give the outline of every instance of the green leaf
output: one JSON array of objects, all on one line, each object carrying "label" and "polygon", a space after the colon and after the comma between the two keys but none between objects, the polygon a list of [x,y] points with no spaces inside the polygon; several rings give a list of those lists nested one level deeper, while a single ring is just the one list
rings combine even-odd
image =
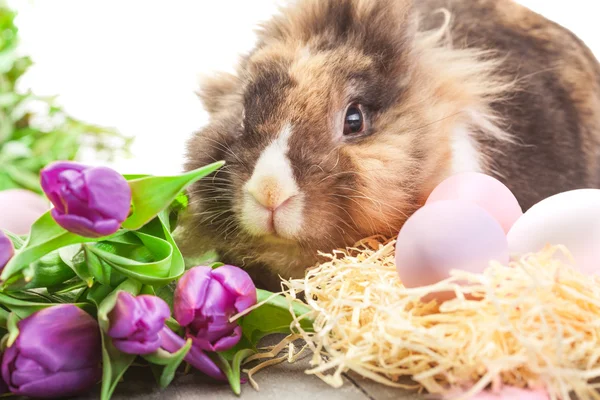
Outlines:
[{"label": "green leaf", "polygon": [[241,391],[241,364],[244,359],[255,353],[255,351],[251,349],[242,349],[235,354],[231,365],[228,360],[220,354],[210,355],[221,369],[227,378],[234,394],[240,395]]},{"label": "green leaf", "polygon": [[0,328],[6,329],[7,327],[8,320],[10,312],[5,309],[1,307],[0,308]]},{"label": "green leaf", "polygon": [[9,336],[7,342],[8,347],[12,346],[18,337],[19,333],[18,323],[21,319],[12,311],[8,316],[7,323],[6,327],[9,333]]},{"label": "green leaf", "polygon": [[[87,288],[88,286],[86,282],[82,281],[78,277],[65,282],[61,284],[53,286],[47,288],[49,294],[59,295],[66,294],[70,294],[81,289]],[[74,295],[77,296],[77,294]]]},{"label": "green leaf", "polygon": [[60,256],[64,263],[68,265],[83,282],[85,282],[88,287],[91,287],[94,281],[93,277],[89,269],[84,250],[82,244],[76,244],[74,245],[67,246],[58,250]]},{"label": "green leaf", "polygon": [[[9,309],[22,319],[40,310],[64,303],[55,303],[49,302],[47,303],[23,300],[13,297],[3,293],[0,293],[0,304]],[[74,303],[74,305],[90,313],[93,313],[93,306],[88,303]]]},{"label": "green leaf", "polygon": [[98,306],[106,297],[112,293],[114,289],[112,287],[100,284],[101,283],[95,283],[88,291],[86,295],[85,299],[92,302]]},{"label": "green leaf", "polygon": [[60,298],[58,298],[52,295],[43,293],[43,290],[25,290],[21,291],[17,291],[8,293],[6,294],[9,295],[13,298],[27,302],[34,303],[62,304],[65,302]]},{"label": "green leaf", "polygon": [[163,239],[135,231],[135,235],[139,237],[145,247],[152,252],[153,258],[157,261],[148,262],[138,261],[134,259],[121,256],[105,250],[97,246],[86,246],[87,249],[101,260],[107,263],[111,267],[127,277],[135,279],[142,283],[152,285],[166,285],[175,279],[180,275],[179,271],[175,276],[171,275],[172,256],[174,252],[174,248],[170,243]]},{"label": "green leaf", "polygon": [[6,291],[16,290],[20,290],[38,288],[45,288],[58,285],[76,276],[71,268],[63,262],[58,252],[56,251],[42,257],[25,268],[22,276],[14,275],[5,282],[4,286]]},{"label": "green leaf", "polygon": [[36,221],[32,226],[30,235],[26,243],[9,262],[2,271],[0,275],[0,280],[6,281],[10,277],[45,255],[53,251],[72,244],[96,242],[102,239],[96,238],[87,238],[76,235],[65,230],[56,223],[48,211]]},{"label": "green leaf", "polygon": [[20,169],[13,166],[6,166],[5,170],[13,181],[20,185],[22,187],[34,191],[39,191],[40,187],[39,175],[37,173],[25,170]]},{"label": "green leaf", "polygon": [[[101,399],[106,400],[110,399],[120,379],[136,358],[135,355],[126,354],[119,351],[115,348],[110,337],[107,336],[109,325],[108,315],[113,308],[116,302],[119,291],[126,291],[136,295],[141,288],[141,284],[132,280],[126,280],[100,302],[96,303],[98,307],[98,321],[101,332],[103,352],[102,356],[103,362],[103,371],[101,391]],[[93,295],[89,297],[95,302],[99,300],[100,296]]]},{"label": "green leaf", "polygon": [[[272,298],[264,304],[243,317],[240,323],[242,327],[243,334],[254,346],[266,335],[276,333],[291,333],[291,326],[293,319],[290,310],[290,305],[288,301],[285,297],[279,295]],[[312,311],[308,306],[298,301],[292,302],[292,310],[297,317],[305,316]],[[300,324],[303,329],[308,332],[313,332],[313,323],[312,319],[306,317],[300,320]],[[259,303],[271,297],[273,293],[259,289],[257,291],[257,300]]]},{"label": "green leaf", "polygon": [[124,374],[134,361],[137,356],[119,352],[113,345],[111,340],[104,331],[101,331],[102,345],[102,363],[103,367],[101,393],[101,399],[106,400],[110,399],[120,380]]},{"label": "green leaf", "polygon": [[11,81],[16,82],[29,68],[33,64],[31,59],[28,57],[21,57],[15,61],[11,70],[7,74],[7,75]]},{"label": "green leaf", "polygon": [[216,251],[210,251],[197,257],[185,257],[185,268],[188,269],[196,266],[203,265],[209,265],[218,262],[219,256]]},{"label": "green leaf", "polygon": [[232,370],[238,374],[238,381],[240,380],[241,370],[241,368],[243,361],[257,352],[253,349],[244,349],[239,351],[235,354],[235,355],[232,362]]},{"label": "green leaf", "polygon": [[180,213],[184,211],[188,207],[189,203],[189,198],[185,192],[181,192],[176,198],[170,206],[168,212],[169,210],[168,218],[166,218],[167,222],[166,224],[170,232],[173,232],[178,222]]},{"label": "green leaf", "polygon": [[123,177],[128,181],[144,178],[152,176],[153,175],[145,174],[123,174]]},{"label": "green leaf", "polygon": [[0,230],[1,231],[10,239],[14,246],[15,250],[19,250],[24,244],[25,240],[19,236],[12,233],[12,232],[5,230]]},{"label": "green leaf", "polygon": [[183,334],[183,329],[179,324],[173,317],[169,317],[165,322],[165,325],[170,329],[176,333],[179,334]]},{"label": "green leaf", "polygon": [[[168,228],[162,221],[167,217],[165,212],[161,212],[158,218],[153,219],[139,231],[117,236],[93,245],[86,245],[87,249],[103,262],[109,265],[112,269],[111,275],[118,273],[147,285],[152,285],[156,291],[174,281],[182,275],[185,270],[183,258]],[[114,286],[114,281],[111,277],[111,281]]]},{"label": "green leaf", "polygon": [[132,193],[133,211],[132,215],[123,223],[123,227],[130,230],[138,230],[171,204],[185,188],[200,179],[214,172],[223,166],[225,162],[217,162],[178,176],[164,177],[158,177],[152,176],[129,181]]},{"label": "green leaf", "polygon": [[111,267],[98,256],[94,251],[94,246],[84,245],[84,251],[87,267],[89,271],[95,280],[104,285],[110,286],[111,280]]},{"label": "green leaf", "polygon": [[160,297],[162,299],[168,304],[171,309],[173,309],[174,297],[174,292],[176,285],[174,284],[170,284],[159,288],[156,291],[156,296]]},{"label": "green leaf", "polygon": [[145,359],[154,364],[164,366],[159,378],[159,384],[162,389],[166,388],[173,380],[177,369],[184,360],[185,357],[191,348],[192,344],[192,340],[188,339],[185,345],[181,347],[176,353],[170,353],[160,349],[155,353],[143,356]]}]

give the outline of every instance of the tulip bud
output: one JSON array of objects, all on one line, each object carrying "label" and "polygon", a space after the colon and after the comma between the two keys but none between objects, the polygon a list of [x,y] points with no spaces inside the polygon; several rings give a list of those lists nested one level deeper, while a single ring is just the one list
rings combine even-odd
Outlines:
[{"label": "tulip bud", "polygon": [[18,322],[19,334],[15,342],[5,350],[1,365],[3,379],[12,393],[31,397],[50,398],[72,396],[86,392],[98,382],[101,376],[101,339],[98,324],[90,315],[72,304],[63,304],[41,310]]},{"label": "tulip bud", "polygon": [[125,178],[114,170],[104,167],[91,167],[72,162],[57,162],[48,166],[41,171],[41,184],[44,191],[54,206],[51,212],[52,216],[59,225],[70,232],[86,237],[101,237],[115,233],[129,214],[131,203],[131,190]]},{"label": "tulip bud", "polygon": [[180,325],[186,327],[187,336],[192,338],[195,345],[202,349],[209,351],[225,351],[236,345],[240,340],[242,332],[241,327],[235,322],[229,322],[230,318],[236,314],[245,310],[255,304],[257,300],[256,288],[249,275],[243,270],[235,266],[225,265],[214,270],[207,266],[196,267],[187,271],[179,281],[174,294],[174,315]]},{"label": "tulip bud", "polygon": [[0,269],[1,271],[4,267],[13,256],[14,254],[14,248],[11,240],[0,230]]},{"label": "tulip bud", "polygon": [[109,323],[108,335],[113,339],[114,346],[123,353],[144,355],[152,353],[159,349],[161,344],[159,333],[165,325],[165,321],[170,315],[170,309],[165,301],[156,296],[142,295],[135,297],[128,292],[120,291],[115,306],[108,315]]}]

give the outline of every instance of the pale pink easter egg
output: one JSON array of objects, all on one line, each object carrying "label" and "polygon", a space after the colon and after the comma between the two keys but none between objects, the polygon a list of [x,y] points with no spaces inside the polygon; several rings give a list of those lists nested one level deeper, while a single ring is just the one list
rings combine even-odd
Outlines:
[{"label": "pale pink easter egg", "polygon": [[485,210],[476,204],[462,200],[441,200],[426,205],[414,213],[406,222],[399,233],[396,245],[396,265],[401,281],[406,287],[411,288],[434,284],[449,277],[451,269],[458,269],[476,273],[481,272],[494,260],[503,263],[508,263],[509,259],[508,245],[505,233],[497,221]]},{"label": "pale pink easter egg", "polygon": [[[541,389],[534,390],[530,389],[523,389],[507,386],[506,386],[496,392],[488,391],[483,391],[470,398],[472,400],[549,400],[550,398],[547,392]],[[452,397],[457,398],[458,396]]]},{"label": "pale pink easter egg", "polygon": [[498,180],[488,175],[474,172],[467,172],[454,175],[446,179],[435,188],[428,198],[427,203],[430,203],[442,200],[460,199],[473,202],[488,211],[501,225],[506,234],[512,226],[523,213],[520,205],[513,193],[502,183]]},{"label": "pale pink easter egg", "polygon": [[22,235],[28,234],[31,226],[37,219],[50,209],[49,202],[39,195],[33,192],[22,189],[9,189],[11,190],[0,191],[0,229],[5,229],[15,234]]},{"label": "pale pink easter egg", "polygon": [[575,267],[581,272],[592,275],[600,275],[600,189],[576,189],[550,196],[531,207],[513,226],[507,236],[510,254],[516,259],[526,254],[538,252],[548,245],[555,246],[566,246],[574,262],[570,262],[570,257],[562,256],[560,252],[554,257]]}]

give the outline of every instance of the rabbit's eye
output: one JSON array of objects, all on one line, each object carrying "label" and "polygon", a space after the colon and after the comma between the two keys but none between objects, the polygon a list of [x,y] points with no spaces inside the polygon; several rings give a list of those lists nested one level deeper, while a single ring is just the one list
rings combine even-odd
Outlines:
[{"label": "rabbit's eye", "polygon": [[365,120],[362,108],[360,104],[355,103],[348,106],[345,117],[344,122],[344,129],[343,133],[345,136],[349,135],[353,135],[361,133],[365,130]]}]

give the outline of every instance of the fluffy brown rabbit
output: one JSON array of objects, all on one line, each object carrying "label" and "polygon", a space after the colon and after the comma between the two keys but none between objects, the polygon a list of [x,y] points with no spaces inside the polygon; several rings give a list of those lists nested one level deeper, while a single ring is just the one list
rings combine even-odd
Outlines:
[{"label": "fluffy brown rabbit", "polygon": [[301,0],[292,3],[260,28],[256,48],[240,60],[236,75],[218,74],[204,81],[200,96],[211,117],[209,124],[189,140],[186,169],[194,169],[216,160],[226,160],[226,167],[190,188],[190,212],[184,217],[178,236],[184,255],[193,256],[215,248],[223,261],[244,267],[267,288],[276,289],[279,275],[284,278],[297,277],[318,261],[318,253],[349,245],[376,233],[394,238],[407,218],[422,205],[432,189],[445,177],[463,171],[480,171],[497,177],[513,190],[524,209],[557,192],[584,187],[600,187],[600,67],[589,49],[568,30],[509,0]]}]

